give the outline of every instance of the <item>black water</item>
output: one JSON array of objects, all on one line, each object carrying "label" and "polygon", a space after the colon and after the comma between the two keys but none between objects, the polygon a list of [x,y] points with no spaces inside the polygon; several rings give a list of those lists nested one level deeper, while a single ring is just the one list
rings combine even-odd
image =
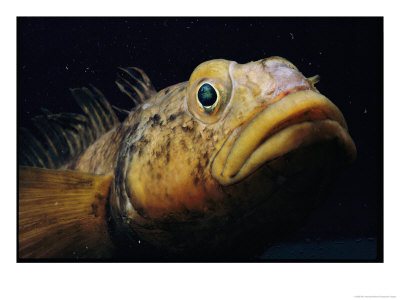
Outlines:
[{"label": "black water", "polygon": [[114,83],[116,66],[136,66],[144,69],[157,89],[188,80],[193,69],[200,63],[209,59],[222,58],[243,63],[275,55],[282,56],[293,62],[305,76],[320,74],[321,80],[317,86],[320,92],[332,100],[343,112],[358,150],[358,160],[343,174],[332,193],[325,203],[314,212],[306,226],[273,246],[262,255],[260,259],[273,260],[378,260],[382,259],[383,143],[383,18],[18,18],[17,47],[17,84],[18,126],[29,126],[29,119],[39,113],[42,106],[53,112],[79,112],[77,107],[69,93],[68,88],[86,86],[89,82],[102,90],[113,105],[129,109],[131,105],[129,98],[123,98]]}]

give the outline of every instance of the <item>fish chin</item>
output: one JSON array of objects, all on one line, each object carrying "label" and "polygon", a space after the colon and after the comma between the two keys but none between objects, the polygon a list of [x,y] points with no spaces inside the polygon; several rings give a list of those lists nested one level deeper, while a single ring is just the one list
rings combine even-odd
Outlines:
[{"label": "fish chin", "polygon": [[321,94],[310,90],[302,90],[290,94],[278,101],[268,106],[245,125],[236,128],[221,147],[212,164],[212,175],[221,185],[226,186],[234,184],[242,180],[254,172],[266,163],[283,156],[297,149],[310,146],[317,143],[335,141],[338,149],[342,152],[345,162],[350,162],[355,159],[356,149],[353,141],[347,131],[347,126],[342,114],[334,104]]}]

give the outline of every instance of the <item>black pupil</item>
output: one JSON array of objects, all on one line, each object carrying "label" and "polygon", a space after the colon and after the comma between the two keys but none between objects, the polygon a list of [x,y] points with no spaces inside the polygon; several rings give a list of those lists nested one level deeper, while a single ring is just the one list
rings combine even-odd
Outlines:
[{"label": "black pupil", "polygon": [[212,106],[217,100],[217,94],[214,88],[214,87],[207,83],[206,83],[202,85],[198,91],[198,99],[203,106]]}]

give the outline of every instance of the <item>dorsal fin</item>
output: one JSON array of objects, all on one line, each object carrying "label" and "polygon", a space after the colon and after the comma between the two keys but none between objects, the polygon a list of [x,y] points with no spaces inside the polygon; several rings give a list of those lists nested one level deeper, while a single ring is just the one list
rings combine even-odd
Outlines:
[{"label": "dorsal fin", "polygon": [[145,101],[153,96],[156,92],[150,80],[143,70],[135,67],[128,67],[126,68],[119,68],[117,75],[116,83],[120,90],[125,94],[137,105]]},{"label": "dorsal fin", "polygon": [[102,93],[94,87],[90,85],[90,89],[85,87],[71,89],[71,93],[85,114],[81,114],[63,113],[55,114],[42,108],[42,114],[31,119],[36,130],[28,130],[25,128],[20,128],[19,141],[19,165],[34,166],[38,167],[55,169],[60,167],[81,153],[99,137],[111,129],[119,123],[118,119],[110,105]]},{"label": "dorsal fin", "polygon": [[56,258],[60,259],[73,258],[108,258],[112,256],[113,247],[107,227],[107,199],[113,175],[96,175],[67,170],[55,170],[27,167],[19,167],[18,212],[18,258],[23,259],[43,259]]}]

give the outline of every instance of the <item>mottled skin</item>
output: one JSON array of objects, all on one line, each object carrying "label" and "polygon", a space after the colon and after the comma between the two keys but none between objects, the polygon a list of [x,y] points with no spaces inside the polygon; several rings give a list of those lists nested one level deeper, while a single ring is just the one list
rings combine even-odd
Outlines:
[{"label": "mottled skin", "polygon": [[[175,251],[191,251],[201,255],[229,247],[236,247],[240,241],[253,241],[273,235],[300,222],[309,211],[324,182],[337,172],[338,166],[355,158],[355,147],[349,135],[343,118],[336,108],[332,108],[323,101],[318,109],[309,105],[297,115],[295,106],[287,113],[291,116],[276,124],[268,132],[263,129],[270,117],[281,116],[283,109],[270,110],[269,115],[264,113],[269,106],[286,99],[284,95],[297,91],[308,90],[311,98],[319,95],[312,82],[306,78],[289,62],[281,58],[276,57],[242,65],[224,60],[215,60],[204,63],[197,67],[188,81],[162,90],[150,99],[133,110],[124,122],[106,134],[71,164],[69,168],[99,174],[114,173],[114,179],[109,198],[111,213],[117,229],[127,240],[139,238],[164,249]],[[261,143],[286,126],[290,127],[287,131],[292,143],[284,153],[277,152],[275,156],[261,154],[258,158],[248,158]],[[221,101],[216,110],[210,113],[201,109],[196,101],[197,88],[204,82],[210,82],[219,90]],[[319,122],[313,122],[326,119],[334,120],[335,124]],[[301,128],[292,130],[290,125],[301,123]],[[282,138],[278,142],[272,141],[280,148]],[[225,158],[234,152],[235,157]],[[292,137],[301,136],[298,141]],[[275,144],[269,147],[275,150]]]}]

